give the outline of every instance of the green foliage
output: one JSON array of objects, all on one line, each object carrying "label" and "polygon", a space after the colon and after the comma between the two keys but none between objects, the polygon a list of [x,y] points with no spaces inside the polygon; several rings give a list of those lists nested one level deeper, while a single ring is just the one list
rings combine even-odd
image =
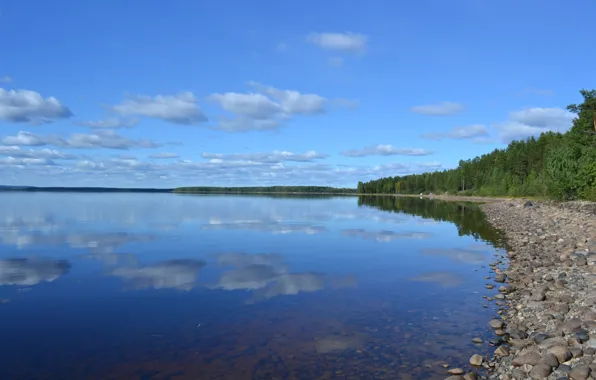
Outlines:
[{"label": "green foliage", "polygon": [[438,221],[447,221],[455,224],[458,230],[459,236],[470,235],[476,239],[480,239],[498,245],[501,241],[501,237],[495,229],[489,223],[480,209],[477,204],[466,202],[449,202],[409,197],[396,197],[360,196],[358,200],[358,205],[370,207],[385,211],[410,215],[415,215],[427,219],[432,219]]},{"label": "green foliage", "polygon": [[579,199],[596,200],[596,133],[594,123],[594,116],[596,112],[596,90],[580,90],[584,103],[569,105],[566,109],[577,114],[571,129],[565,134],[551,132],[543,133],[537,138],[532,137],[522,141],[513,141],[505,148],[468,160],[461,160],[455,169],[403,176],[389,177],[358,184],[358,194],[391,193],[413,194],[444,193],[459,195],[498,196],[539,196],[562,200]]}]

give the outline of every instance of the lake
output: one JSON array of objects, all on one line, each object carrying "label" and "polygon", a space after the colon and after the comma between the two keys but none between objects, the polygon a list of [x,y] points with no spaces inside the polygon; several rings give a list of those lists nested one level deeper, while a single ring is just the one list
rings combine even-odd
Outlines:
[{"label": "lake", "polygon": [[447,371],[441,365],[465,366],[473,353],[489,354],[489,344],[472,344],[473,337],[492,338],[486,324],[496,313],[496,306],[482,297],[496,294],[496,289],[485,289],[494,255],[502,255],[497,232],[491,229],[476,206],[413,198],[379,197],[289,197],[157,194],[14,193],[0,193],[0,378],[13,379],[444,379]]}]

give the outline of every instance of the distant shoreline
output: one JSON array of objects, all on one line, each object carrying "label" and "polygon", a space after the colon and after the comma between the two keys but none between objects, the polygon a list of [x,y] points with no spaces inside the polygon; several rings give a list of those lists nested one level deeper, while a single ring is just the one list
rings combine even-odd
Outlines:
[{"label": "distant shoreline", "polygon": [[[65,192],[88,193],[163,193],[186,194],[207,194],[230,195],[243,195],[254,194],[265,195],[269,194],[274,195],[349,195],[355,195],[355,190],[323,187],[307,186],[298,186],[284,187],[280,186],[268,187],[188,187],[163,189],[153,188],[120,188],[98,187],[47,187],[25,186],[0,186],[0,193],[5,192]],[[314,189],[313,191],[303,190],[306,188]]]}]

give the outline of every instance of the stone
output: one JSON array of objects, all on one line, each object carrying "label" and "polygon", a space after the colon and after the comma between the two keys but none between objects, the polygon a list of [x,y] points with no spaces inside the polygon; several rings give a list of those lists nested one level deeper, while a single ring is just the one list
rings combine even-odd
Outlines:
[{"label": "stone", "polygon": [[510,352],[510,350],[508,347],[504,346],[499,346],[494,352],[494,356],[498,357],[502,357],[509,356]]},{"label": "stone", "polygon": [[453,376],[450,376],[445,379],[446,380],[464,380],[464,377],[457,375]]},{"label": "stone", "polygon": [[582,322],[580,319],[576,318],[572,318],[564,322],[563,323],[561,327],[564,332],[566,333],[570,333],[575,331],[581,328]]},{"label": "stone", "polygon": [[448,373],[452,375],[462,375],[464,374],[464,370],[460,368],[453,368],[448,370]]},{"label": "stone", "polygon": [[555,346],[548,349],[548,352],[554,354],[557,358],[559,362],[559,363],[563,363],[571,359],[572,358],[572,354],[567,347],[563,346]]},{"label": "stone", "polygon": [[541,358],[540,354],[537,352],[531,352],[517,357],[513,359],[512,364],[515,366],[522,366],[527,364],[530,365],[536,365],[540,362]]},{"label": "stone", "polygon": [[590,367],[586,365],[581,365],[581,364],[572,368],[571,372],[569,374],[569,378],[573,380],[587,380],[590,375],[591,371]]},{"label": "stone", "polygon": [[542,333],[537,333],[533,338],[534,341],[539,344],[543,342],[544,340],[549,338],[550,337],[546,334]]},{"label": "stone", "polygon": [[543,363],[534,366],[530,372],[530,375],[532,379],[544,379],[548,377],[552,372],[552,367],[547,364]]},{"label": "stone", "polygon": [[549,365],[554,368],[558,367],[559,366],[559,362],[557,357],[553,354],[551,353],[547,353],[542,357],[541,362]]},{"label": "stone", "polygon": [[473,366],[481,366],[483,362],[483,358],[481,355],[475,354],[469,359],[470,364]]},{"label": "stone", "polygon": [[578,358],[582,356],[583,356],[583,351],[581,347],[570,347],[569,350],[571,353],[573,358]]},{"label": "stone", "polygon": [[503,321],[495,319],[494,319],[489,322],[489,326],[494,329],[501,329],[504,325]]},{"label": "stone", "polygon": [[530,296],[530,301],[544,301],[546,298],[545,292],[541,291],[534,291],[536,292],[532,292]]},{"label": "stone", "polygon": [[463,376],[463,379],[466,380],[477,380],[477,375],[474,373],[470,372]]},{"label": "stone", "polygon": [[484,343],[483,342],[483,341],[480,337],[476,337],[472,339],[472,342],[478,344]]}]

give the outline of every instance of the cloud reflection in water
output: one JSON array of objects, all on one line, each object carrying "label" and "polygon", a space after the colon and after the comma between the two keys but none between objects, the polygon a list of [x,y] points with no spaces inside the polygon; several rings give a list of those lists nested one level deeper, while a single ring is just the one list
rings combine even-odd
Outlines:
[{"label": "cloud reflection in water", "polygon": [[146,288],[163,289],[169,288],[181,290],[191,290],[196,284],[200,269],[206,265],[204,261],[188,259],[180,259],[166,261],[155,264],[137,267],[123,267],[112,270],[110,274],[113,276],[119,277],[128,282],[133,289],[142,289]]},{"label": "cloud reflection in water", "polygon": [[8,259],[0,260],[0,285],[11,285],[30,286],[38,284],[42,282],[52,282],[65,274],[70,270],[71,265],[68,261],[62,260],[55,260],[36,258],[12,258]]}]

